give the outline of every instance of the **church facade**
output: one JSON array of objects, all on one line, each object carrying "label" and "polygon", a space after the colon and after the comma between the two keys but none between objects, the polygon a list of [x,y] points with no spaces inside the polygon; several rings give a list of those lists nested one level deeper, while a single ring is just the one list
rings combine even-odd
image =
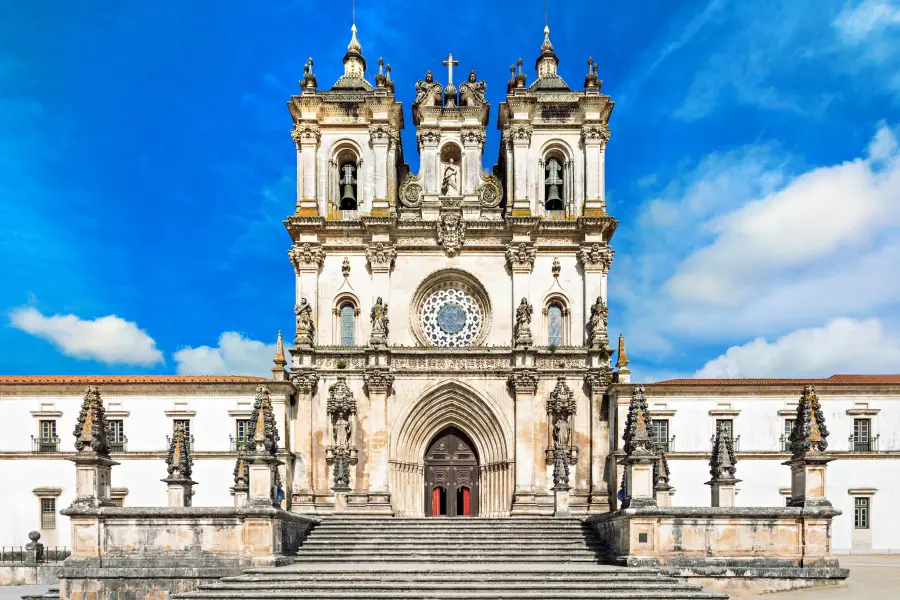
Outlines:
[{"label": "church facade", "polygon": [[[491,120],[483,83],[470,71],[454,83],[458,61],[448,56],[444,83],[430,71],[416,84],[412,112],[421,168],[411,173],[398,134],[406,125],[389,67],[380,62],[372,80],[354,26],[341,77],[328,89],[320,89],[311,60],[305,67],[300,93],[288,101],[297,161],[297,198],[285,222],[292,241],[287,255],[295,270],[295,332],[285,348],[280,335],[271,378],[217,376],[123,377],[0,377],[0,420],[14,426],[0,441],[0,461],[13,482],[0,493],[6,512],[0,523],[0,544],[19,544],[30,528],[42,531],[46,545],[69,544],[67,528],[56,525],[56,513],[73,500],[74,477],[66,458],[85,385],[97,385],[106,405],[112,459],[119,461],[112,497],[125,506],[164,506],[165,435],[184,428],[194,450],[195,506],[229,506],[235,458],[246,438],[252,405],[262,385],[270,394],[279,432],[279,476],[284,508],[307,514],[474,517],[605,513],[619,507],[624,414],[632,389],[623,338],[612,344],[607,331],[607,278],[613,263],[612,239],[618,223],[605,206],[605,160],[613,102],[603,93],[594,63],[577,91],[559,76],[557,56],[547,29],[531,77],[520,62],[511,71],[505,100],[496,109],[502,144],[493,170],[482,169],[485,129]],[[900,550],[900,524],[885,500],[900,493],[900,415],[900,376],[841,376],[818,380],[684,380],[645,385],[655,445],[668,453],[672,506],[709,506],[707,464],[714,430],[726,426],[736,445],[739,506],[782,506],[791,480],[781,463],[789,457],[785,443],[803,386],[816,385],[827,417],[835,461],[827,483],[828,497],[844,514],[834,520],[836,551]]]}]

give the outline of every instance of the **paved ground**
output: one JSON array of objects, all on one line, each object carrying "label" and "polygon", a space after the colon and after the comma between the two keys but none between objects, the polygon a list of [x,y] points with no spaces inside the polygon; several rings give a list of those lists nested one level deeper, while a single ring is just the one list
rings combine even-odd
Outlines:
[{"label": "paved ground", "polygon": [[45,593],[50,586],[32,585],[26,586],[0,586],[0,600],[21,600],[21,596],[25,594]]},{"label": "paved ground", "polygon": [[850,575],[845,586],[841,587],[791,591],[751,597],[760,599],[781,600],[894,600],[900,597],[900,555],[872,555],[870,556],[839,556],[841,565],[850,569]]}]

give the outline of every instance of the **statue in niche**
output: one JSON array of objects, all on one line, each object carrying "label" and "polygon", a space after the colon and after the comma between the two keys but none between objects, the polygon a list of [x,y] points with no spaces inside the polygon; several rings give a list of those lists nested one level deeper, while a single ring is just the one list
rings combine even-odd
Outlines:
[{"label": "statue in niche", "polygon": [[476,72],[472,69],[469,74],[468,81],[460,85],[461,103],[462,106],[481,106],[485,103],[486,89],[485,81],[477,82]]},{"label": "statue in niche", "polygon": [[593,348],[598,348],[608,343],[607,334],[607,325],[608,309],[602,299],[599,295],[596,301],[592,306],[589,322],[589,346]]},{"label": "statue in niche", "polygon": [[459,181],[459,169],[451,156],[445,164],[443,171],[443,175],[441,187],[441,193],[446,196],[449,195],[457,196],[460,194]]},{"label": "statue in niche", "polygon": [[570,427],[567,419],[560,416],[554,425],[554,440],[555,448],[559,449],[563,449],[568,453],[570,437]]},{"label": "statue in niche", "polygon": [[530,330],[530,325],[533,313],[533,308],[525,297],[522,300],[516,310],[514,333],[514,340],[515,346],[531,346],[533,342]]},{"label": "statue in niche", "polygon": [[389,321],[388,316],[388,307],[381,297],[378,297],[376,302],[371,311],[370,316],[372,328],[372,332],[370,340],[370,344],[374,346],[379,346],[386,345]]},{"label": "statue in niche", "polygon": [[311,346],[313,343],[315,326],[313,322],[312,309],[306,298],[302,298],[300,304],[295,306],[296,326],[295,345]]},{"label": "statue in niche", "polygon": [[432,71],[426,72],[425,80],[418,80],[416,84],[416,98],[414,102],[414,106],[441,106],[443,87],[440,83],[434,81]]}]

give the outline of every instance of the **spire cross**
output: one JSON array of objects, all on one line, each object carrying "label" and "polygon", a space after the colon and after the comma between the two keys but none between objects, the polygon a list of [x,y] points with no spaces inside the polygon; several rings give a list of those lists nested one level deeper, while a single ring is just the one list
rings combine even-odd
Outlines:
[{"label": "spire cross", "polygon": [[452,53],[449,53],[448,60],[442,62],[443,65],[448,67],[448,85],[453,85],[453,67],[459,65],[459,62],[453,59]]}]

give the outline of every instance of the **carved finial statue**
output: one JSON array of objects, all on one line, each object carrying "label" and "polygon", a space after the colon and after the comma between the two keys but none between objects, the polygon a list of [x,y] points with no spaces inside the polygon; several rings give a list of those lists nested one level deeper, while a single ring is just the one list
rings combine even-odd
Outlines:
[{"label": "carved finial statue", "polygon": [[268,388],[267,386],[258,386],[256,392],[256,396],[250,420],[250,428],[248,432],[251,448],[253,454],[275,456],[278,448],[279,436]]},{"label": "carved finial statue", "polygon": [[618,339],[618,346],[616,367],[621,370],[621,369],[626,368],[630,361],[628,359],[626,353],[624,336],[621,332]]},{"label": "carved finial statue", "polygon": [[825,423],[825,417],[814,387],[806,384],[803,389],[800,401],[798,405],[795,422],[789,438],[791,446],[792,459],[805,459],[811,456],[822,455],[828,447],[827,440],[829,433]]},{"label": "carved finial statue", "polygon": [[247,461],[247,445],[241,445],[238,450],[238,454],[233,472],[234,480],[234,488],[241,489],[246,489],[249,485],[249,465]]},{"label": "carved finial statue", "polygon": [[304,66],[304,78],[302,83],[302,87],[307,90],[315,90],[317,86],[317,82],[316,77],[313,71],[313,60],[311,56]]},{"label": "carved finial statue", "polygon": [[352,443],[352,418],[357,410],[356,401],[343,376],[339,376],[336,383],[330,387],[326,407],[327,412],[331,418],[332,430],[332,445],[326,448],[326,462],[333,465],[333,473],[334,491],[349,491],[350,475],[350,465],[356,462],[356,449]]},{"label": "carved finial statue", "polygon": [[183,423],[176,423],[170,443],[166,460],[168,477],[171,479],[190,479],[192,472],[192,467],[193,463],[190,440],[186,436],[185,428]]},{"label": "carved finial statue", "polygon": [[275,355],[272,361],[277,365],[283,367],[286,363],[284,350],[283,339],[281,330],[278,330]]},{"label": "carved finial statue", "polygon": [[520,304],[516,309],[514,333],[514,344],[518,347],[524,347],[531,346],[533,342],[530,329],[530,325],[533,313],[533,308],[526,298],[522,298]]},{"label": "carved finial statue", "polygon": [[101,456],[108,456],[109,448],[107,434],[107,423],[103,404],[98,386],[89,386],[86,390],[74,432],[76,449],[79,453],[86,452],[92,452]]},{"label": "carved finial statue", "polygon": [[653,466],[653,473],[654,489],[656,492],[672,490],[669,484],[670,478],[670,471],[665,451],[659,447],[657,458]]},{"label": "carved finial statue", "polygon": [[440,83],[434,81],[433,73],[429,70],[426,74],[424,81],[418,80],[415,87],[416,91],[416,98],[414,102],[414,106],[441,106],[443,87]]},{"label": "carved finial statue", "polygon": [[588,326],[588,343],[590,348],[604,352],[607,359],[611,354],[607,332],[607,327],[608,309],[602,298],[598,296],[596,302],[592,306]]},{"label": "carved finial statue", "polygon": [[388,317],[388,306],[383,301],[381,297],[378,297],[376,303],[371,309],[370,316],[372,328],[372,332],[370,340],[370,345],[375,346],[384,346],[387,342],[389,320]]},{"label": "carved finial statue", "polygon": [[469,74],[468,81],[460,85],[461,106],[481,106],[485,103],[486,89],[486,83],[482,81],[478,83],[476,73],[473,69]]},{"label": "carved finial statue", "polygon": [[564,377],[558,377],[556,386],[550,396],[547,403],[547,410],[553,425],[553,446],[548,452],[547,462],[554,465],[553,474],[554,490],[569,490],[569,464],[575,465],[577,458],[577,454],[573,453],[572,442],[572,421],[575,414],[577,405],[572,392],[566,383]]},{"label": "carved finial statue", "polygon": [[730,484],[738,482],[735,477],[736,469],[736,458],[734,453],[731,435],[728,431],[725,423],[718,423],[716,431],[710,463],[711,484],[716,483],[723,483]]},{"label": "carved finial statue", "polygon": [[626,420],[624,434],[624,450],[627,456],[635,455],[654,456],[654,452],[649,435],[652,425],[652,421],[650,417],[644,387],[642,386],[634,386]]},{"label": "carved finial statue", "polygon": [[306,298],[302,298],[300,304],[295,307],[296,327],[295,344],[299,346],[309,346],[313,345],[315,327],[313,322],[312,309]]}]

